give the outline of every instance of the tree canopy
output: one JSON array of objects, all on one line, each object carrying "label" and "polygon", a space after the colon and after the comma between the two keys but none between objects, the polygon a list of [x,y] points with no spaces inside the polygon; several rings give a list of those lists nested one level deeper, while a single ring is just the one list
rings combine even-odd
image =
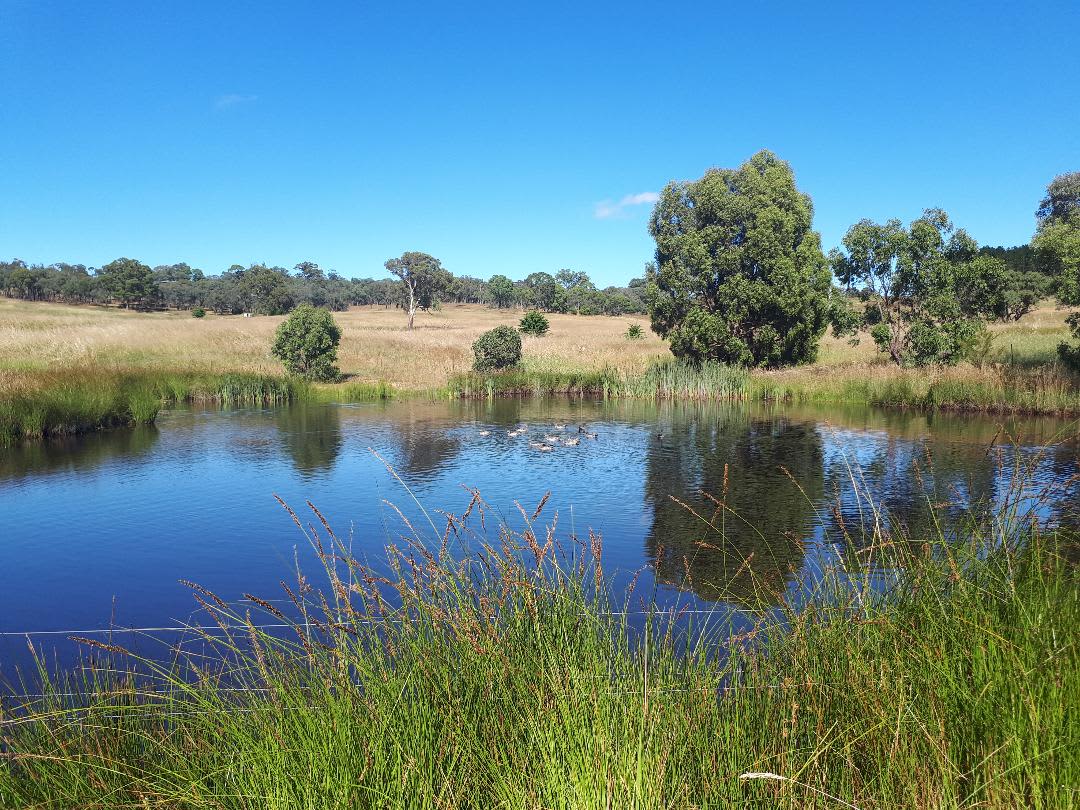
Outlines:
[{"label": "tree canopy", "polygon": [[508,308],[512,306],[515,300],[516,291],[513,282],[505,275],[497,274],[492,276],[488,283],[488,291],[493,304],[498,308]]},{"label": "tree canopy", "polygon": [[300,306],[278,326],[271,349],[273,355],[281,360],[287,371],[309,380],[328,381],[338,377],[339,372],[335,365],[341,332],[330,312],[305,304]]},{"label": "tree canopy", "polygon": [[135,259],[119,258],[102,267],[100,272],[104,288],[110,297],[125,307],[147,308],[156,302],[158,291],[151,268]]},{"label": "tree canopy", "polygon": [[[1060,301],[1067,306],[1080,306],[1080,171],[1057,176],[1049,185],[1045,196],[1036,212],[1037,230],[1032,243],[1040,268],[1055,279],[1057,295]],[[1080,367],[1080,347],[1062,343],[1058,351],[1064,361],[1075,367]],[[1080,313],[1073,313],[1068,319],[1074,338],[1080,339]]]},{"label": "tree canopy", "polygon": [[976,242],[962,229],[955,229],[944,210],[928,209],[906,229],[896,218],[880,224],[864,219],[850,228],[843,240],[845,251],[833,250],[830,255],[833,271],[841,284],[859,295],[864,305],[856,318],[857,325],[867,326],[875,343],[897,364],[910,365],[959,362],[983,330],[985,319],[1001,313],[1005,301],[1006,269],[1004,261],[992,255],[978,254]]},{"label": "tree canopy", "polygon": [[697,181],[667,184],[650,219],[650,231],[656,242],[656,268],[651,272],[647,295],[653,331],[669,339],[673,354],[699,361],[707,359],[747,366],[775,367],[813,361],[829,318],[831,280],[818,235],[812,228],[813,207],[809,196],[797,190],[791,167],[769,151],[760,151],[738,169],[712,169]]},{"label": "tree canopy", "polygon": [[438,306],[441,299],[449,289],[453,276],[443,268],[438,259],[423,252],[405,252],[398,258],[387,260],[385,266],[390,273],[400,279],[407,296],[408,329],[413,329],[416,309],[428,310]]}]

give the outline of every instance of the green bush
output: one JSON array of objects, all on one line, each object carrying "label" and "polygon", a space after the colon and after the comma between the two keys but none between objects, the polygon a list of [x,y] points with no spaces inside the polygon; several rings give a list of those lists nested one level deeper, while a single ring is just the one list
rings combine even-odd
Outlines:
[{"label": "green bush", "polygon": [[271,350],[274,356],[280,359],[288,372],[313,381],[328,381],[338,378],[339,371],[334,364],[337,359],[337,348],[340,342],[341,332],[329,311],[304,304],[299,307],[278,327]]},{"label": "green bush", "polygon": [[192,316],[195,318],[201,318],[205,317],[206,313],[205,309],[201,307],[196,307],[192,312]]},{"label": "green bush", "polygon": [[522,346],[521,338],[515,330],[508,326],[499,326],[483,334],[473,343],[474,361],[474,370],[482,372],[509,368],[518,364],[521,360]]},{"label": "green bush", "polygon": [[628,327],[625,333],[625,337],[629,340],[640,340],[644,338],[644,333],[642,328],[639,324],[631,323]]},{"label": "green bush", "polygon": [[522,333],[539,337],[544,335],[549,329],[549,321],[541,312],[534,310],[526,313],[521,319],[519,325],[519,329]]}]

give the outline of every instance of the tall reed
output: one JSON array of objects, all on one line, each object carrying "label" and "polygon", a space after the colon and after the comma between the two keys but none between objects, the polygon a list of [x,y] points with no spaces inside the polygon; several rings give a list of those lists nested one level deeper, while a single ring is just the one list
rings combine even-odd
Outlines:
[{"label": "tall reed", "polygon": [[686,361],[658,360],[649,365],[644,372],[627,372],[614,368],[606,368],[596,371],[540,371],[524,368],[492,373],[470,372],[454,376],[444,390],[451,398],[489,398],[501,396],[542,396],[558,394],[593,396],[607,398],[737,399],[745,395],[750,375],[744,370],[710,362],[698,365]]},{"label": "tall reed", "polygon": [[19,386],[0,390],[0,445],[22,440],[75,434],[110,428],[154,423],[161,407],[182,403],[216,403],[224,405],[283,404],[300,397],[307,389],[291,379],[250,373],[194,374],[180,372],[126,371],[67,372],[60,373],[40,373],[24,377]]},{"label": "tall reed", "polygon": [[757,374],[750,379],[749,394],[753,399],[820,404],[858,404],[885,407],[1015,414],[1080,415],[1080,378],[1056,363],[1035,368],[1002,366],[994,368],[912,369],[883,368],[794,370],[781,375]]}]

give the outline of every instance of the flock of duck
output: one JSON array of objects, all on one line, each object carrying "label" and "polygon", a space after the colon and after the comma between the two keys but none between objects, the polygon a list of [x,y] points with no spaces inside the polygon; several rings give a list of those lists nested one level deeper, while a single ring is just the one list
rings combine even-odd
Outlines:
[{"label": "flock of duck", "polygon": [[[582,439],[593,440],[598,439],[598,434],[587,430],[584,426],[578,425],[575,430],[566,424],[556,423],[551,426],[550,432],[546,430],[541,440],[531,439],[527,442],[529,447],[540,452],[550,452],[559,447],[570,447],[577,446]],[[529,425],[523,423],[505,432],[508,438],[514,439],[531,433]],[[486,429],[479,431],[479,436],[484,437],[490,436],[493,431]],[[568,434],[568,430],[573,431]]]}]

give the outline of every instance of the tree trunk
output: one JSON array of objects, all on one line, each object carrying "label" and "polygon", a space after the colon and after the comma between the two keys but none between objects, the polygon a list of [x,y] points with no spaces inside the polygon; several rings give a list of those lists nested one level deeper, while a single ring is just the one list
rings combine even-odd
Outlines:
[{"label": "tree trunk", "polygon": [[412,286],[408,286],[409,294],[408,317],[408,329],[413,330],[415,312],[416,310],[414,293]]},{"label": "tree trunk", "polygon": [[891,359],[895,362],[897,366],[902,366],[902,354],[903,340],[899,329],[894,327],[891,332],[889,344],[889,351]]}]

